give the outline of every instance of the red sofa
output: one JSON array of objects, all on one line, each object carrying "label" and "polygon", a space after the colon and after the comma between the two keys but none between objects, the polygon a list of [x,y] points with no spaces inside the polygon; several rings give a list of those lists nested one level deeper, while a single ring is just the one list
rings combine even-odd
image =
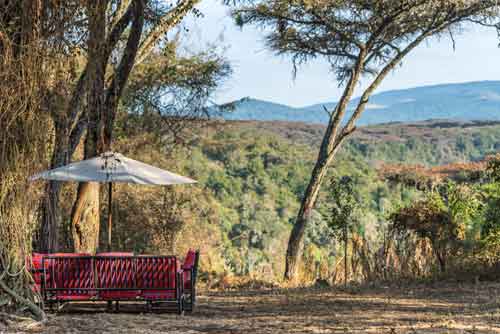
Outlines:
[{"label": "red sofa", "polygon": [[195,284],[199,252],[190,250],[187,255],[182,266],[175,256],[162,256],[142,255],[136,256],[132,253],[99,253],[94,256],[82,253],[66,253],[44,254],[34,253],[32,259],[32,268],[35,284],[33,290],[41,293],[46,304],[50,305],[78,301],[105,301],[109,303],[123,301],[145,301],[150,311],[155,305],[164,304],[174,305],[178,313],[189,312],[193,310],[195,299]]}]

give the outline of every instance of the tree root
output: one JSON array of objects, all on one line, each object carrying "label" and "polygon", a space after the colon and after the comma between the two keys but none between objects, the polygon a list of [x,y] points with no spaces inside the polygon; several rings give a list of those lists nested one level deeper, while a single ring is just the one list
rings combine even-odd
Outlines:
[{"label": "tree root", "polygon": [[39,321],[32,319],[34,318],[20,316],[3,312],[0,312],[0,329],[3,325],[8,328],[14,328],[18,330],[31,330],[43,325],[45,321]]},{"label": "tree root", "polygon": [[45,323],[47,321],[47,317],[46,314],[41,308],[31,301],[21,296],[15,291],[6,285],[6,284],[1,278],[0,280],[0,288],[2,289],[19,303],[26,306],[29,310],[35,317],[36,320],[41,323]]}]

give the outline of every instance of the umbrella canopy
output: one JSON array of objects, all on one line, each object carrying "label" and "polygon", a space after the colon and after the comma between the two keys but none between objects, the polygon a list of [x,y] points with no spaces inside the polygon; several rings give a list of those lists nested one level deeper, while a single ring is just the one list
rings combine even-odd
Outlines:
[{"label": "umbrella canopy", "polygon": [[112,198],[112,184],[116,182],[141,184],[144,185],[163,185],[186,184],[196,183],[196,181],[186,177],[125,157],[121,153],[107,152],[100,156],[93,158],[73,163],[57,168],[39,173],[31,177],[30,181],[41,179],[60,181],[92,182],[109,183],[108,196],[108,250],[111,250],[112,212],[111,208]]},{"label": "umbrella canopy", "polygon": [[132,183],[146,185],[162,185],[185,184],[196,183],[196,181],[186,177],[125,157],[121,153],[107,152],[100,156],[86,160],[76,162],[57,168],[39,173],[30,178],[31,181],[39,179],[62,181],[95,182],[105,183],[114,182]]}]

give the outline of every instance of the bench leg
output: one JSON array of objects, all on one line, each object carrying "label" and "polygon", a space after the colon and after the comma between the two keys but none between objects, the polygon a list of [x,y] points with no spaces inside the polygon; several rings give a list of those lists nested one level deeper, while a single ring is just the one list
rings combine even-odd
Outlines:
[{"label": "bench leg", "polygon": [[178,299],[177,307],[177,311],[179,315],[184,315],[184,297],[182,294],[179,300]]},{"label": "bench leg", "polygon": [[119,313],[120,309],[119,301],[116,301],[116,304],[115,309],[117,313],[118,311]]},{"label": "bench leg", "polygon": [[106,311],[108,312],[112,312],[113,308],[112,301],[107,301],[107,306]]}]

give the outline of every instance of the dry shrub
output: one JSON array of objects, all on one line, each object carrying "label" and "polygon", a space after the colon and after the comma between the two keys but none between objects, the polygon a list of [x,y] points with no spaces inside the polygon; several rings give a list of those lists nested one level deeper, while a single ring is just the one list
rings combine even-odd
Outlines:
[{"label": "dry shrub", "polygon": [[[358,284],[394,281],[420,280],[433,277],[436,273],[436,261],[432,246],[428,240],[420,238],[416,235],[411,233],[403,234],[395,234],[389,231],[382,242],[369,241],[364,237],[354,233],[348,247],[348,268],[347,282]],[[317,262],[315,267],[303,267],[303,272],[309,271],[309,275],[301,275],[301,284],[307,284],[323,282],[333,285],[343,285],[345,278],[345,269],[344,258],[343,254],[335,258],[335,262],[329,264],[325,261]],[[305,262],[307,265],[307,256]]]},{"label": "dry shrub", "polygon": [[208,289],[223,290],[256,290],[273,289],[281,287],[279,284],[273,281],[262,280],[249,277],[241,276],[237,276],[225,273],[215,274],[210,275],[206,281]]},{"label": "dry shrub", "polygon": [[[451,279],[459,281],[494,280],[500,278],[500,248],[497,242],[485,242],[470,250],[465,247],[459,252],[449,258],[446,272],[441,272],[431,241],[412,232],[402,233],[395,233],[391,231],[384,237],[385,241],[380,245],[354,234],[348,253],[348,282],[360,284],[382,282],[405,282],[418,280]],[[344,258],[340,256],[332,266],[327,280],[329,284],[340,285],[344,283]],[[322,280],[325,276],[318,275],[314,278]],[[492,236],[492,239],[500,240],[499,236]],[[312,282],[310,277],[308,282]]]}]

